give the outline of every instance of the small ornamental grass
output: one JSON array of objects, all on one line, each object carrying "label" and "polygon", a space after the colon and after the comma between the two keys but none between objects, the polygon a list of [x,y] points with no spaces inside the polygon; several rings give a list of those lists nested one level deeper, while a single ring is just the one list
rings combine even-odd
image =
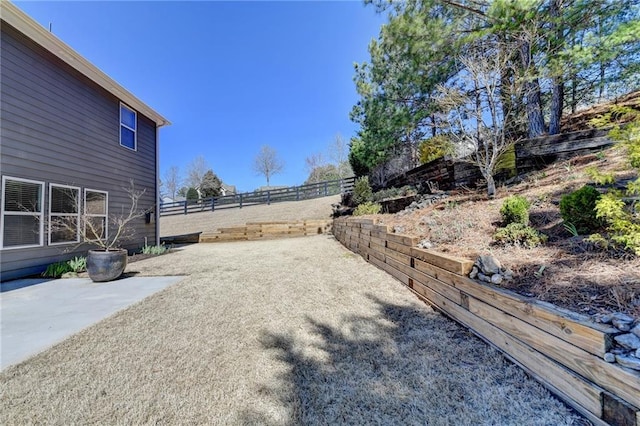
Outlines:
[{"label": "small ornamental grass", "polygon": [[547,236],[541,233],[532,227],[524,225],[520,223],[511,223],[506,226],[497,230],[493,237],[498,244],[521,246],[527,248],[533,248],[545,243],[547,240]]}]

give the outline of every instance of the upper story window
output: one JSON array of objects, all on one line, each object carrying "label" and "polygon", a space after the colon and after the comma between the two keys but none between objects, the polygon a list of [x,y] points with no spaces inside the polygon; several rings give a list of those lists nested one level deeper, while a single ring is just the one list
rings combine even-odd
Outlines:
[{"label": "upper story window", "polygon": [[120,145],[121,145],[132,150],[137,150],[137,119],[136,112],[132,109],[121,103],[120,106]]},{"label": "upper story window", "polygon": [[43,205],[44,183],[35,181],[4,176],[2,180],[2,200],[0,222],[1,235],[0,248],[17,248],[39,246],[43,246]]},{"label": "upper story window", "polygon": [[75,243],[79,242],[80,208],[80,188],[63,185],[50,184],[49,197],[49,244],[54,244]]}]

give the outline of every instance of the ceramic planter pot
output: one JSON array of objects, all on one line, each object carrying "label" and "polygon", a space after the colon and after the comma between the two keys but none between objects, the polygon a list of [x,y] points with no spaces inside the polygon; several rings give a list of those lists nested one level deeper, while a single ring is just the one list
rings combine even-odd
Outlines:
[{"label": "ceramic planter pot", "polygon": [[117,249],[108,251],[102,250],[89,250],[87,257],[87,271],[90,277],[93,282],[105,282],[113,280],[119,277],[123,272],[127,264],[127,249]]}]

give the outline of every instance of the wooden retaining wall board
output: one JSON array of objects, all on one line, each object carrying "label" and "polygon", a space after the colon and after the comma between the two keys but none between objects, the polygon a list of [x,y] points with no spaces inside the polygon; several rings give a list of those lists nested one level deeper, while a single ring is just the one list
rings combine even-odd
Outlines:
[{"label": "wooden retaining wall board", "polygon": [[332,220],[328,220],[314,219],[316,220],[269,222],[250,222],[243,226],[219,228],[217,232],[201,234],[199,242],[204,243],[217,242],[240,241],[294,237],[307,236],[330,233],[332,224]]},{"label": "wooden retaining wall board", "polygon": [[613,337],[621,332],[612,327],[592,322],[588,317],[503,289],[472,280],[467,277],[473,262],[433,251],[416,248],[417,239],[411,236],[394,234],[384,225],[378,225],[373,219],[339,218],[333,222],[333,233],[336,239],[369,262],[393,276],[413,291],[416,295],[447,315],[470,329],[481,338],[496,348],[596,424],[625,425],[640,426],[640,372],[605,362],[602,357],[611,348]]}]

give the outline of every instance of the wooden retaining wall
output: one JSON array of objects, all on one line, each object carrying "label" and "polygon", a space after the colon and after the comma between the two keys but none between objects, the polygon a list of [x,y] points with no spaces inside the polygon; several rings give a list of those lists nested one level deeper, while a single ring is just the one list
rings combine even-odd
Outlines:
[{"label": "wooden retaining wall", "polygon": [[600,424],[640,426],[640,372],[603,361],[603,355],[611,348],[613,337],[621,332],[614,328],[593,322],[587,317],[502,289],[477,282],[466,277],[474,264],[468,260],[454,258],[438,252],[416,248],[417,238],[393,233],[384,225],[378,225],[373,219],[337,218],[333,225],[333,234],[342,244],[400,281],[421,298],[453,319],[469,328],[481,338],[495,347],[594,423]]},{"label": "wooden retaining wall", "polygon": [[199,241],[202,243],[268,239],[296,237],[330,233],[333,221],[329,219],[317,219],[315,220],[248,223],[243,226],[220,228],[215,232],[201,234]]},{"label": "wooden retaining wall", "polygon": [[[614,144],[607,136],[608,131],[591,129],[588,130],[524,140],[515,144],[515,167],[518,175],[541,169],[556,161],[599,151]],[[401,187],[407,185],[416,185],[428,182],[438,183],[439,189],[448,190],[461,186],[476,187],[483,179],[479,169],[474,163],[465,161],[440,158],[410,170],[390,179],[385,187]],[[507,180],[510,176],[509,171],[497,173],[494,177],[497,182]]]}]

